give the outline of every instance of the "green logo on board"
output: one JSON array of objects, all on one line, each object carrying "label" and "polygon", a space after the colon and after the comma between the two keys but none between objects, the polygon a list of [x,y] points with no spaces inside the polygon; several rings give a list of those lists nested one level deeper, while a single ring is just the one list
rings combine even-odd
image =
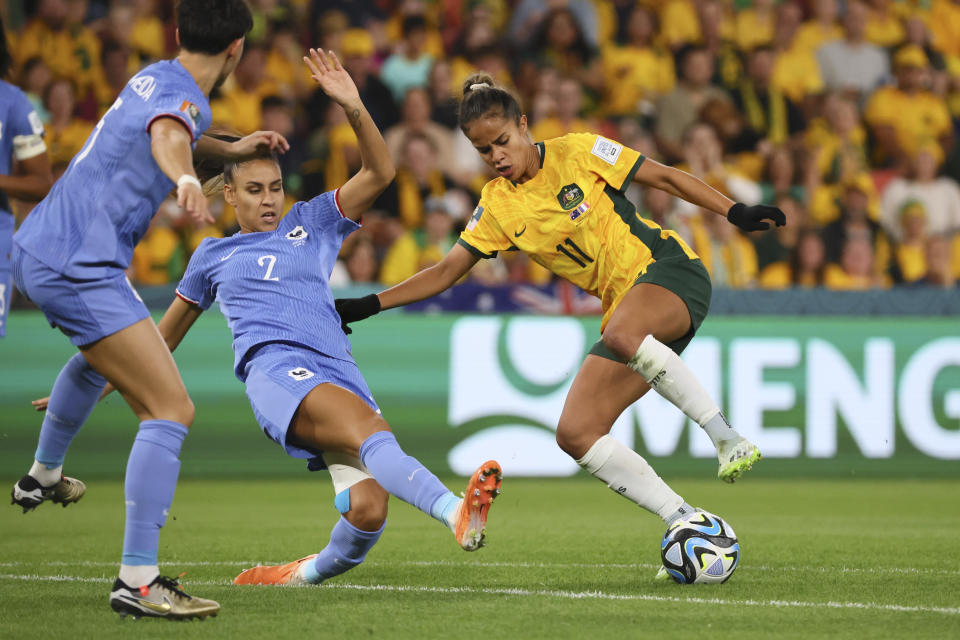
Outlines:
[{"label": "green logo on board", "polygon": [[581,188],[575,183],[563,187],[557,195],[557,199],[561,207],[566,211],[572,209],[581,203],[584,199],[584,194]]}]

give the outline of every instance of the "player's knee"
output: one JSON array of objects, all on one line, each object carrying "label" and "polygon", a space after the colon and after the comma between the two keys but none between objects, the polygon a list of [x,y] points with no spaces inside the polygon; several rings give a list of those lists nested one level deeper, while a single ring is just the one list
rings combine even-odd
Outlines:
[{"label": "player's knee", "polygon": [[580,424],[565,418],[562,415],[556,433],[556,440],[559,447],[566,453],[575,459],[581,458],[589,447],[584,448],[584,444],[587,439],[584,434],[584,430]]},{"label": "player's knee", "polygon": [[195,417],[195,407],[191,399],[185,393],[181,398],[171,402],[160,411],[157,412],[157,419],[169,420],[190,427]]},{"label": "player's knee", "polygon": [[363,531],[378,531],[386,521],[389,495],[374,480],[368,480],[354,485],[350,490],[350,509],[345,515],[348,521],[355,527]]},{"label": "player's knee", "polygon": [[636,353],[640,345],[650,332],[643,329],[638,329],[634,328],[628,331],[623,329],[607,327],[602,336],[603,345],[622,361],[629,361]]}]

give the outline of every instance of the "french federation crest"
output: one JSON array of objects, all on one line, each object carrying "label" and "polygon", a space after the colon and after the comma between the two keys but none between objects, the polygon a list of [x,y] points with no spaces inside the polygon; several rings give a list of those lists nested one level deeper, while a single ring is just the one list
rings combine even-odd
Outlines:
[{"label": "french federation crest", "polygon": [[299,225],[286,234],[286,238],[293,241],[293,246],[296,247],[305,244],[308,233],[303,226]]},{"label": "french federation crest", "polygon": [[563,210],[568,211],[578,206],[584,199],[584,194],[582,190],[575,182],[571,184],[563,187],[557,195],[557,199]]}]

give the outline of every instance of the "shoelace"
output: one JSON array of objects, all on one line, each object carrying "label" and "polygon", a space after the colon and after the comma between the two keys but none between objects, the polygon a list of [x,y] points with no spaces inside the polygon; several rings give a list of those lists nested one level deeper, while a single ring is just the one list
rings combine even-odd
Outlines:
[{"label": "shoelace", "polygon": [[175,594],[184,598],[191,599],[191,596],[184,591],[182,586],[178,580],[182,578],[186,575],[186,571],[177,576],[177,578],[173,578],[165,576],[158,576],[156,582],[161,586],[166,588]]}]

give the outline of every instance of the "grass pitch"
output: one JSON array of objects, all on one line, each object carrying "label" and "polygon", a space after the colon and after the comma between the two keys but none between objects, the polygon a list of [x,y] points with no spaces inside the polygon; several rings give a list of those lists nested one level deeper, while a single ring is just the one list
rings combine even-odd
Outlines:
[{"label": "grass pitch", "polygon": [[[221,616],[201,622],[120,619],[106,604],[122,541],[123,500],[120,478],[93,479],[83,501],[64,510],[49,503],[26,515],[8,505],[0,515],[0,638],[58,637],[299,638],[586,638],[719,636],[726,638],[915,638],[960,636],[960,552],[953,538],[960,522],[954,501],[960,480],[820,480],[747,478],[731,488],[714,480],[676,481],[673,486],[691,502],[719,513],[737,529],[743,553],[741,565],[728,583],[718,586],[688,586],[654,582],[663,524],[587,477],[559,480],[504,479],[504,493],[491,511],[487,548],[466,555],[438,523],[394,499],[385,534],[362,566],[317,588],[233,587],[230,579],[251,564],[289,561],[321,549],[336,518],[326,473],[291,479],[241,480],[183,479],[161,540],[162,571],[175,575],[184,570],[186,590],[221,602]],[[447,485],[458,490],[463,480],[450,478]]]}]

